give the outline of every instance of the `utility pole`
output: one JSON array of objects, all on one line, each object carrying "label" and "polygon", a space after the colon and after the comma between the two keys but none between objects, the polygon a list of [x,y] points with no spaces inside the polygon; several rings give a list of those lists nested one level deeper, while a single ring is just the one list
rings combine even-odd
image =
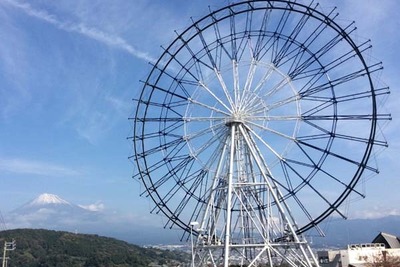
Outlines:
[{"label": "utility pole", "polygon": [[5,241],[4,243],[4,247],[2,261],[2,267],[6,267],[7,266],[7,262],[8,258],[6,255],[7,251],[11,251],[16,249],[16,243],[14,239],[12,242],[9,242]]}]

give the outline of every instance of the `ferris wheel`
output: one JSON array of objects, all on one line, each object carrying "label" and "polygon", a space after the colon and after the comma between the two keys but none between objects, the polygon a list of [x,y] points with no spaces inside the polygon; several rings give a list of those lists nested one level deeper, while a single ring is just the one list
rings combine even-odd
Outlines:
[{"label": "ferris wheel", "polygon": [[178,227],[195,236],[194,266],[228,266],[234,262],[240,266],[254,266],[267,261],[270,267],[285,262],[291,266],[318,266],[317,262],[303,234],[313,229],[323,234],[317,225],[333,213],[345,217],[340,207],[350,194],[364,195],[355,187],[364,174],[378,172],[369,160],[374,148],[387,146],[386,141],[377,135],[379,120],[390,120],[390,115],[380,113],[378,106],[389,92],[388,87],[380,86],[374,75],[382,69],[381,63],[369,62],[365,56],[370,48],[369,41],[358,43],[353,40],[354,23],[343,26],[338,23],[335,8],[327,13],[321,12],[317,3],[306,4],[285,0],[253,0],[231,4],[196,20],[173,40],[154,65],[143,85],[137,104],[134,120],[134,160],[138,167],[134,177],[141,180],[146,189],[145,194],[155,202],[154,212],[161,213],[167,217],[166,227]]}]

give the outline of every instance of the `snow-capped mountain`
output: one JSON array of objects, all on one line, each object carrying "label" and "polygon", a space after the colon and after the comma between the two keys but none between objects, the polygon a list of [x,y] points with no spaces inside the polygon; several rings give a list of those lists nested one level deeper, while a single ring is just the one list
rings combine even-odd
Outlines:
[{"label": "snow-capped mountain", "polygon": [[12,213],[26,216],[35,213],[60,213],[64,214],[69,213],[84,213],[91,212],[77,205],[72,204],[56,195],[52,194],[45,193],[40,195],[36,198],[16,209]]},{"label": "snow-capped mountain", "polygon": [[140,223],[140,218],[131,214],[123,214],[116,211],[106,211],[102,203],[98,203],[87,205],[78,205],[63,199],[57,195],[45,193],[41,195],[6,214],[5,220],[9,229],[22,228],[40,228],[52,230],[60,230],[74,232],[93,234],[98,234],[118,238],[136,244],[157,244],[162,243],[166,244],[178,237],[175,231],[168,231],[159,227],[155,227],[147,221]]},{"label": "snow-capped mountain", "polygon": [[8,220],[11,224],[17,227],[39,228],[56,229],[63,229],[70,227],[79,228],[80,225],[98,220],[99,212],[92,211],[71,203],[63,199],[56,195],[46,193],[40,195],[36,198],[25,204],[10,212]]},{"label": "snow-capped mountain", "polygon": [[37,206],[51,204],[59,204],[64,205],[62,204],[71,205],[70,203],[62,199],[59,196],[52,194],[45,193],[40,195],[39,196],[27,204],[27,205],[32,206]]}]

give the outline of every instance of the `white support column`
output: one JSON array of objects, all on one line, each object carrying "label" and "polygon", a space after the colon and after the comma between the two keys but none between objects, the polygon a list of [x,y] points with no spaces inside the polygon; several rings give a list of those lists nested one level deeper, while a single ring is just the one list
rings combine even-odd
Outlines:
[{"label": "white support column", "polygon": [[235,142],[236,126],[235,122],[230,125],[231,129],[231,140],[230,159],[229,169],[227,191],[228,189],[227,196],[227,214],[225,231],[224,258],[224,267],[229,267],[230,242],[231,221],[232,197],[232,193],[233,187],[232,189],[233,171],[234,158],[235,150]]}]

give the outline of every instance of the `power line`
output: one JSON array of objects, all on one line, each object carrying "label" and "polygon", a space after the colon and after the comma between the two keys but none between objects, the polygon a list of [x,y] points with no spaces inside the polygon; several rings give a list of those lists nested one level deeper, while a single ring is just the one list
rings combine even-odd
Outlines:
[{"label": "power line", "polygon": [[6,223],[2,214],[1,209],[0,211],[0,229],[1,231],[8,230],[7,227]]}]

